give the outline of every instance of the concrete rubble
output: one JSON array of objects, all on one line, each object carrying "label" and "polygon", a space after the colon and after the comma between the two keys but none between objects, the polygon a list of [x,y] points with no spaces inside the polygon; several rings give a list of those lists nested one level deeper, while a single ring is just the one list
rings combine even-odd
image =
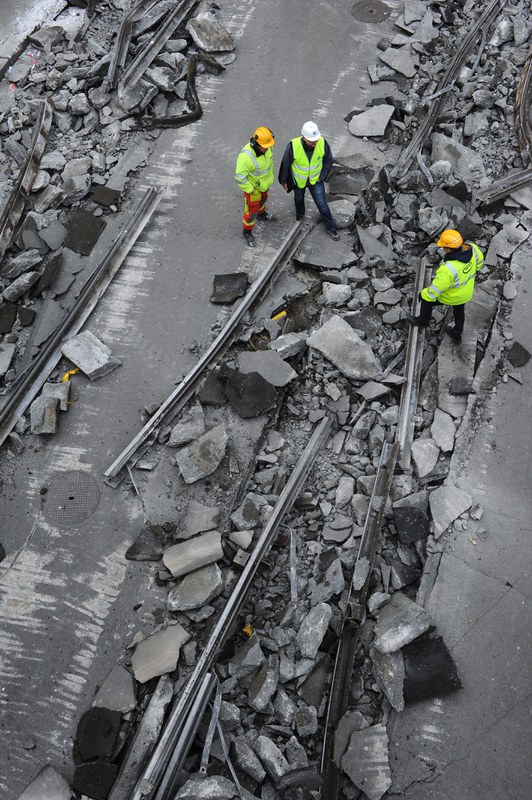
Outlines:
[{"label": "concrete rubble", "polygon": [[[159,732],[170,697],[182,690],[211,624],[219,615],[313,428],[326,415],[333,419],[333,434],[316,460],[310,487],[300,493],[259,570],[235,632],[216,662],[223,698],[221,723],[239,778],[245,777],[243,796],[274,800],[295,788],[290,777],[318,766],[335,643],[346,614],[349,590],[370,586],[360,653],[351,684],[350,705],[336,731],[337,759],[347,786],[346,796],[380,800],[391,786],[387,724],[390,706],[397,712],[430,690],[423,683],[433,656],[441,667],[437,693],[457,690],[461,682],[442,640],[432,634],[429,614],[414,600],[425,560],[447,530],[465,531],[466,520],[478,514],[475,498],[448,478],[453,453],[460,443],[460,425],[477,399],[477,354],[515,296],[520,282],[512,273],[513,258],[532,231],[526,192],[516,192],[498,208],[482,207],[473,197],[511,167],[521,168],[508,118],[527,40],[514,25],[497,26],[475,73],[465,65],[422,151],[422,159],[399,178],[394,171],[397,155],[420,123],[456,43],[442,12],[416,0],[405,0],[394,38],[380,43],[369,76],[380,97],[346,115],[346,127],[360,149],[353,157],[339,153],[328,186],[342,239],[332,245],[320,226],[311,227],[292,260],[293,295],[280,293],[272,307],[286,309],[285,320],[271,320],[270,309],[248,316],[242,333],[190,404],[159,434],[146,471],[156,474],[166,459],[172,463],[173,479],[186,498],[167,527],[146,525],[125,555],[129,560],[153,562],[157,583],[167,590],[156,633],[128,644],[123,665],[112,670],[82,722],[76,746],[83,757],[75,772],[74,787],[89,796],[126,800],[112,784],[118,768],[110,741],[84,743],[83,727],[105,719],[113,736],[135,706],[137,685],[162,675],[144,744],[144,755]],[[186,23],[187,39],[169,39],[136,86],[111,90],[103,84],[108,61],[83,43],[76,50],[60,24],[39,32],[33,43],[55,57],[41,84],[18,62],[12,73],[29,130],[32,104],[51,88],[55,106],[52,145],[41,161],[26,220],[0,268],[0,376],[8,389],[29,336],[23,332],[35,313],[41,326],[36,348],[43,343],[82,284],[84,259],[94,248],[107,220],[120,206],[131,175],[149,161],[151,144],[135,131],[139,114],[190,114],[186,76],[198,47],[221,60],[235,49],[233,39],[203,2],[197,15]],[[396,441],[403,361],[413,289],[413,266],[424,252],[431,268],[440,263],[434,238],[447,226],[455,227],[487,253],[487,268],[478,278],[476,310],[467,306],[465,335],[460,346],[437,337],[445,308],[435,308],[433,325],[425,331],[424,378],[414,422],[411,471],[396,472],[384,517],[382,543],[374,564],[357,558],[383,445]],[[113,371],[121,362],[88,330],[63,345],[62,354],[92,380]],[[70,383],[58,383],[56,373],[31,408],[31,433],[55,433],[59,410],[68,410]],[[234,783],[220,774],[198,775],[198,755],[193,755],[176,799],[241,797]],[[0,119],[3,142],[0,164],[15,172],[24,159],[11,111]],[[232,303],[248,289],[247,274],[217,275],[211,302]],[[256,447],[256,470],[248,468],[237,449],[235,429],[249,430]],[[522,366],[531,355],[515,341],[505,354],[514,367]],[[210,762],[213,772],[225,770],[223,749],[215,741]],[[48,769],[45,776],[58,798],[67,797],[59,776]],[[385,157],[383,168],[365,154],[366,138]],[[24,445],[25,426],[8,442],[11,454]],[[461,6],[454,13],[467,26],[476,13]],[[137,46],[153,29],[138,22]],[[503,76],[495,72],[496,53],[504,56]],[[314,799],[316,786],[311,782],[298,787]]]}]

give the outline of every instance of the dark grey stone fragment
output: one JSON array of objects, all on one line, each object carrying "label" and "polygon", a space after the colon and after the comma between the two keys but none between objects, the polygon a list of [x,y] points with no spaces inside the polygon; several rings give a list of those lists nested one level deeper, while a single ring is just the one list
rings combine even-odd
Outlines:
[{"label": "dark grey stone fragment", "polygon": [[96,185],[91,189],[90,197],[93,201],[103,206],[108,207],[114,204],[119,198],[121,194],[121,190],[112,188],[106,186]]},{"label": "dark grey stone fragment", "polygon": [[45,268],[36,284],[32,288],[31,293],[31,297],[35,297],[39,295],[44,291],[53,286],[59,271],[63,258],[63,254],[61,250],[57,250],[47,262]]},{"label": "dark grey stone fragment", "polygon": [[474,394],[475,390],[469,380],[463,377],[455,377],[450,380],[449,386],[449,394],[458,396],[463,395]]},{"label": "dark grey stone fragment", "polygon": [[22,306],[17,307],[18,314],[18,318],[20,323],[23,327],[27,327],[32,324],[36,314],[35,310]]},{"label": "dark grey stone fragment", "polygon": [[106,800],[117,776],[119,767],[117,765],[103,761],[92,761],[94,762],[77,765],[74,771],[73,784],[72,788],[77,792],[94,800]]},{"label": "dark grey stone fragment", "polygon": [[522,367],[526,365],[532,355],[518,342],[513,342],[513,343],[509,350],[507,355],[510,362],[514,367]]},{"label": "dark grey stone fragment", "polygon": [[323,782],[323,778],[316,770],[310,767],[292,770],[284,775],[279,782],[278,787],[279,791],[285,791],[293,787],[299,789],[306,790],[307,794],[301,795],[302,799],[307,800],[308,796],[308,790],[312,790],[316,791],[320,789]]},{"label": "dark grey stone fragment", "polygon": [[8,302],[4,302],[0,307],[0,334],[5,334],[10,333],[15,321],[17,311],[17,307],[15,304]]},{"label": "dark grey stone fragment", "polygon": [[103,219],[95,217],[92,213],[84,209],[79,209],[74,212],[70,218],[68,228],[68,233],[65,242],[65,246],[77,253],[85,255],[90,255],[103,230],[106,226],[106,222]]},{"label": "dark grey stone fragment", "polygon": [[319,709],[323,699],[332,668],[332,662],[329,656],[324,654],[321,658],[319,653],[316,664],[312,669],[303,682],[299,689],[299,694],[301,698],[310,705],[312,705],[317,709]]},{"label": "dark grey stone fragment", "polygon": [[148,528],[143,528],[134,543],[127,550],[125,556],[127,560],[144,561],[157,561],[161,558],[163,551],[163,545],[159,536]]},{"label": "dark grey stone fragment", "polygon": [[424,635],[402,648],[405,669],[404,690],[405,702],[409,703],[443,695],[461,688],[462,684],[455,664],[441,636],[429,631]]},{"label": "dark grey stone fragment", "polygon": [[278,399],[277,391],[261,376],[257,373],[249,373],[245,374],[231,370],[224,370],[225,385],[224,387],[225,393],[233,409],[243,418],[258,417],[276,406]]},{"label": "dark grey stone fragment", "polygon": [[78,724],[76,734],[77,750],[83,760],[102,759],[112,758],[116,745],[122,718],[121,712],[111,710],[101,707],[93,707],[82,716]]},{"label": "dark grey stone fragment", "polygon": [[5,548],[4,548],[2,544],[0,544],[0,563],[5,558],[6,554]]},{"label": "dark grey stone fragment", "polygon": [[210,372],[197,395],[200,402],[205,405],[213,405],[211,406],[224,405],[227,401],[227,397],[224,388],[224,383],[220,377],[214,372]]},{"label": "dark grey stone fragment", "polygon": [[394,507],[394,513],[395,521],[398,534],[400,541],[404,544],[410,544],[421,539],[427,538],[429,534],[429,517],[418,508],[408,507]]},{"label": "dark grey stone fragment", "polygon": [[212,303],[232,303],[236,299],[245,295],[250,283],[248,276],[244,273],[240,272],[234,273],[218,274],[214,276],[213,287],[213,293],[210,299]]}]

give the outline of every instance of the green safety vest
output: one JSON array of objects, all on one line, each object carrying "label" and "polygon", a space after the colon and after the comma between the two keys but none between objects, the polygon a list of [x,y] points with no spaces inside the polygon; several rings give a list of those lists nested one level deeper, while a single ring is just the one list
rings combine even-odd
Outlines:
[{"label": "green safety vest", "polygon": [[257,156],[249,142],[239,154],[236,162],[235,179],[240,189],[249,194],[255,191],[266,192],[272,186],[274,179],[273,147],[268,148],[263,155]]},{"label": "green safety vest", "polygon": [[294,180],[298,188],[304,188],[308,182],[312,185],[317,183],[322,170],[325,147],[325,141],[323,137],[319,139],[309,161],[308,156],[303,146],[302,137],[297,137],[291,140],[293,151],[293,161],[291,167]]},{"label": "green safety vest", "polygon": [[422,290],[421,297],[428,302],[439,302],[446,305],[459,305],[470,301],[473,295],[476,273],[483,267],[484,257],[479,247],[471,242],[467,242],[472,252],[470,260],[466,262],[455,260],[449,260],[442,263],[437,270],[430,286]]}]

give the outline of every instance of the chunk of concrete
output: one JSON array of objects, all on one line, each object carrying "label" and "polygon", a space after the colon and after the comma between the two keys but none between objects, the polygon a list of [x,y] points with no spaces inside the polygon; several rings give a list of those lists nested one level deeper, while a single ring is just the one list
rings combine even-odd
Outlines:
[{"label": "chunk of concrete", "polygon": [[45,765],[31,783],[23,792],[17,800],[70,800],[71,796],[70,787],[62,776],[50,765]]},{"label": "chunk of concrete", "polygon": [[61,350],[62,354],[78,367],[92,381],[108,374],[121,365],[120,359],[114,355],[110,348],[89,331],[87,330],[79,333],[62,346]]},{"label": "chunk of concrete", "polygon": [[360,137],[375,137],[384,136],[388,124],[395,110],[394,106],[386,104],[380,104],[372,107],[365,111],[355,114],[350,121],[348,125],[349,130],[352,135]]},{"label": "chunk of concrete", "polygon": [[284,359],[297,355],[305,351],[307,346],[306,342],[307,336],[305,333],[288,333],[280,336],[276,339],[269,343],[269,348],[275,351]]},{"label": "chunk of concrete", "polygon": [[439,453],[439,449],[433,439],[427,438],[415,440],[411,446],[412,456],[419,478],[425,477],[433,471],[438,461]]},{"label": "chunk of concrete", "polygon": [[224,374],[224,392],[234,410],[243,418],[251,418],[260,416],[276,406],[278,399],[278,395],[275,388],[256,372],[246,374],[236,371],[226,370]]},{"label": "chunk of concrete", "polygon": [[30,410],[31,428],[32,433],[39,434],[55,434],[57,430],[59,403],[58,398],[52,397],[41,396],[32,402]]},{"label": "chunk of concrete", "polygon": [[69,381],[58,383],[54,383],[48,382],[44,384],[41,394],[41,397],[45,397],[54,398],[58,401],[60,410],[64,412],[68,411],[69,406],[70,390],[71,385]]},{"label": "chunk of concrete", "polygon": [[380,611],[375,629],[375,637],[374,646],[383,653],[393,653],[426,631],[430,625],[430,618],[426,610],[400,592],[395,592],[388,604],[383,607]]},{"label": "chunk of concrete", "polygon": [[234,783],[227,778],[220,775],[216,775],[208,776],[200,774],[196,774],[189,778],[186,782],[173,797],[176,800],[236,800],[240,796]]},{"label": "chunk of concrete", "polygon": [[434,535],[437,540],[447,528],[463,513],[470,508],[472,501],[471,495],[451,483],[446,483],[433,491],[430,495],[429,503],[434,525]]},{"label": "chunk of concrete", "polygon": [[139,683],[144,683],[154,677],[171,672],[176,669],[181,647],[190,639],[190,634],[178,623],[159,631],[138,643],[131,659],[131,663],[135,678]]},{"label": "chunk of concrete", "polygon": [[378,377],[381,372],[381,368],[370,346],[364,342],[345,320],[336,314],[323,325],[307,339],[307,344],[320,352],[329,360],[348,378],[356,380],[364,380]]},{"label": "chunk of concrete", "polygon": [[512,365],[517,368],[525,366],[531,358],[530,352],[522,345],[518,342],[513,342],[507,353],[508,359]]},{"label": "chunk of concrete", "polygon": [[372,661],[374,675],[377,683],[395,710],[401,712],[404,708],[404,700],[403,687],[405,671],[402,652],[398,651],[391,653],[381,653],[377,648],[373,647],[370,650],[370,657]]},{"label": "chunk of concrete", "polygon": [[163,556],[163,562],[174,577],[180,577],[217,561],[223,557],[223,551],[221,543],[221,534],[216,531],[211,531],[200,536],[172,546],[166,550]]},{"label": "chunk of concrete", "polygon": [[297,635],[297,643],[301,653],[304,658],[315,658],[328,628],[332,615],[332,608],[326,603],[320,603],[310,610],[307,616],[303,619]]},{"label": "chunk of concrete", "polygon": [[435,697],[439,697],[462,688],[462,684],[454,661],[442,638],[434,633],[430,633],[422,636],[404,647],[402,653],[404,661],[404,698],[406,703],[414,702]]},{"label": "chunk of concrete", "polygon": [[433,422],[431,426],[431,434],[434,441],[441,451],[446,452],[450,452],[453,450],[456,431],[456,426],[454,420],[450,415],[438,408],[435,410]]},{"label": "chunk of concrete", "polygon": [[249,705],[257,712],[264,713],[277,689],[279,681],[279,657],[275,654],[270,656],[266,662],[259,668],[253,677],[249,688],[248,701]]},{"label": "chunk of concrete", "polygon": [[9,369],[16,352],[16,345],[13,343],[2,343],[0,346],[0,377],[3,377]]},{"label": "chunk of concrete", "polygon": [[271,780],[277,785],[283,776],[291,770],[290,765],[280,750],[275,743],[265,736],[259,735],[255,741],[254,746],[254,750]]},{"label": "chunk of concrete", "polygon": [[109,674],[100,688],[93,702],[93,706],[98,707],[103,707],[124,714],[134,709],[136,705],[135,688],[134,682],[131,673],[120,665],[116,665]]},{"label": "chunk of concrete", "polygon": [[178,586],[170,591],[167,598],[167,606],[170,611],[187,611],[207,605],[211,600],[219,595],[223,587],[221,569],[214,563],[194,571],[185,576]]},{"label": "chunk of concrete", "polygon": [[394,70],[408,78],[414,77],[417,67],[416,61],[412,57],[410,44],[405,46],[397,48],[391,47],[378,54],[381,61]]},{"label": "chunk of concrete", "polygon": [[484,164],[480,154],[461,144],[457,141],[440,133],[432,133],[432,162],[447,161],[451,164],[452,170],[455,174],[460,176],[470,191],[485,185],[487,181]]},{"label": "chunk of concrete", "polygon": [[238,357],[238,363],[240,371],[245,374],[254,373],[258,374],[271,385],[277,387],[284,387],[295,378],[297,378],[297,374],[281,357],[275,350],[267,350],[254,352],[248,351],[242,351]]},{"label": "chunk of concrete", "polygon": [[122,712],[102,707],[96,706],[83,714],[78,724],[76,733],[77,749],[83,761],[89,761],[93,759],[109,759],[113,755],[116,745],[122,719]]},{"label": "chunk of concrete", "polygon": [[391,785],[392,781],[388,755],[389,741],[386,726],[382,723],[352,733],[349,746],[341,761],[341,767],[355,785],[359,789],[371,800],[380,800]]},{"label": "chunk of concrete", "polygon": [[398,535],[401,543],[407,545],[419,540],[428,538],[430,530],[429,519],[426,512],[415,506],[399,505],[394,504],[394,517]]},{"label": "chunk of concrete", "polygon": [[265,658],[258,639],[254,633],[249,638],[235,653],[229,664],[229,674],[238,679],[249,675],[261,667],[265,661]]},{"label": "chunk of concrete", "polygon": [[179,450],[176,454],[176,462],[185,483],[190,484],[202,479],[213,473],[218,467],[225,455],[228,436],[222,423],[210,429],[193,442]]},{"label": "chunk of concrete", "polygon": [[172,427],[169,440],[166,444],[170,447],[178,447],[187,444],[202,435],[205,431],[205,421],[203,409],[200,403],[196,403],[187,411],[182,416],[178,423]]},{"label": "chunk of concrete", "polygon": [[234,42],[231,35],[214,16],[211,12],[205,12],[199,14],[195,17],[187,22],[186,27],[193,39],[196,45],[206,52],[225,52],[234,50]]},{"label": "chunk of concrete", "polygon": [[[160,536],[149,528],[143,528],[140,532],[135,541],[127,550],[125,556],[127,560],[142,561],[159,561],[163,552],[163,544]],[[137,469],[141,462],[137,462]]]},{"label": "chunk of concrete", "polygon": [[6,278],[6,280],[13,281],[21,275],[41,263],[44,258],[38,249],[30,249],[21,253],[15,257],[9,260],[6,264],[1,267],[0,272],[1,276]]},{"label": "chunk of concrete", "polygon": [[346,199],[338,199],[329,202],[329,207],[334,220],[338,229],[342,229],[349,228],[354,222],[356,214],[357,208],[356,202]]},{"label": "chunk of concrete", "polygon": [[40,274],[35,271],[30,271],[22,274],[16,279],[6,288],[2,291],[2,298],[6,301],[14,302],[19,299],[30,290],[33,285],[39,280]]},{"label": "chunk of concrete", "polygon": [[220,512],[218,507],[208,507],[192,499],[188,503],[185,517],[176,535],[176,539],[188,539],[197,534],[215,529],[220,519]]},{"label": "chunk of concrete", "polygon": [[357,232],[365,254],[371,256],[377,256],[385,262],[393,261],[394,263],[397,259],[397,256],[391,248],[384,244],[368,230],[366,230],[360,226],[357,226]]},{"label": "chunk of concrete", "polygon": [[258,758],[249,745],[242,737],[236,737],[232,742],[232,752],[236,765],[247,775],[257,782],[262,783],[266,776],[266,772],[262,766]]},{"label": "chunk of concrete", "polygon": [[213,282],[213,293],[210,299],[211,302],[217,304],[231,303],[238,298],[245,295],[250,284],[249,278],[246,273],[240,272],[235,273],[221,274],[215,274]]},{"label": "chunk of concrete", "polygon": [[294,261],[311,269],[320,270],[338,270],[356,263],[357,257],[353,251],[351,242],[343,239],[335,243],[335,247],[331,248],[329,238],[320,227],[316,226],[308,234],[294,256]]},{"label": "chunk of concrete", "polygon": [[[68,227],[68,232],[65,241],[65,246],[76,253],[84,255],[90,255],[101,234],[106,226],[106,222],[101,217],[97,217],[85,209],[75,210],[69,220]],[[86,190],[88,192],[90,188],[90,179]],[[68,179],[73,182],[76,175]]]},{"label": "chunk of concrete", "polygon": [[119,769],[118,765],[109,762],[104,760],[98,760],[76,765],[74,770],[72,787],[75,792],[81,796],[93,798],[93,800],[107,800],[109,793],[115,782]]}]

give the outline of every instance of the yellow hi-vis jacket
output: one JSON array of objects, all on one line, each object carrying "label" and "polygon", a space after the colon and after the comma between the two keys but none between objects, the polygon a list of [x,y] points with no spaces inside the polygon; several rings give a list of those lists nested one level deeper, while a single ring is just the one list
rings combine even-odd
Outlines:
[{"label": "yellow hi-vis jacket", "polygon": [[307,186],[307,181],[312,185],[317,182],[321,173],[325,148],[325,141],[323,137],[319,139],[312,153],[310,161],[303,145],[302,137],[297,137],[291,140],[294,159],[291,166],[293,178],[298,188],[303,188]]},{"label": "yellow hi-vis jacket", "polygon": [[237,157],[235,175],[235,179],[240,189],[246,193],[250,194],[255,191],[266,192],[272,186],[274,179],[273,147],[268,148],[263,155],[257,155],[253,149],[251,143],[247,143]]},{"label": "yellow hi-vis jacket", "polygon": [[440,265],[437,270],[430,286],[422,290],[421,297],[428,302],[437,302],[447,305],[459,305],[470,301],[473,295],[476,274],[483,267],[484,257],[478,246],[470,241],[465,243],[471,250],[471,259],[467,262],[456,260],[447,260]]}]

